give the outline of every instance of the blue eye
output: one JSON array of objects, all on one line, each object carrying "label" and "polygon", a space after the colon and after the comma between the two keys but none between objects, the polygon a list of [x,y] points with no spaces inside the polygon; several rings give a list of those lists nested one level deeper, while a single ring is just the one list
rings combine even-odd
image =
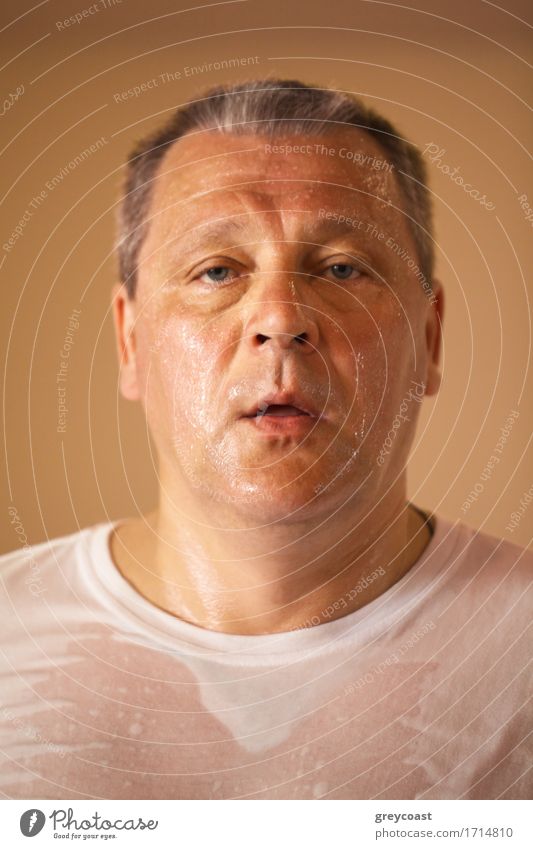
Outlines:
[{"label": "blue eye", "polygon": [[212,282],[219,283],[226,282],[231,271],[232,270],[225,266],[215,266],[203,271],[201,277],[206,276]]},{"label": "blue eye", "polygon": [[354,273],[356,277],[361,276],[361,272],[356,268],[352,265],[343,263],[337,263],[330,267],[331,271],[335,277],[339,280],[347,280],[351,278]]}]

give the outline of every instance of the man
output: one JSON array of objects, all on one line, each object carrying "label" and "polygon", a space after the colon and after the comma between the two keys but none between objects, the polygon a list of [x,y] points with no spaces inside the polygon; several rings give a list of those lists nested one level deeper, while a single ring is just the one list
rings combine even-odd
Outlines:
[{"label": "man", "polygon": [[[138,145],[129,162],[118,247],[122,277],[113,297],[122,395],[143,405],[157,454],[160,501],[149,516],[101,525],[2,559],[8,634],[4,650],[7,681],[2,727],[5,762],[1,787],[8,798],[522,798],[527,792],[525,598],[531,555],[510,544],[424,512],[406,499],[406,468],[422,398],[438,392],[443,290],[434,279],[430,200],[420,155],[389,123],[346,94],[273,80],[216,89],[179,110],[165,127]],[[29,569],[47,591],[33,596],[24,581]]]}]

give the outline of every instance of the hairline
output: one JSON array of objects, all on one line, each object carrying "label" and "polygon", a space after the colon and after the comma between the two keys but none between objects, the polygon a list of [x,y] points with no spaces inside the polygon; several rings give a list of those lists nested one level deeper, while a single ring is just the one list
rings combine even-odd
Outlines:
[{"label": "hairline", "polygon": [[[139,257],[150,227],[149,213],[153,203],[154,185],[174,144],[182,138],[216,132],[230,136],[252,136],[266,138],[279,138],[297,135],[318,139],[326,137],[338,128],[350,128],[370,138],[384,158],[397,172],[394,183],[400,196],[402,214],[406,216],[408,228],[413,239],[422,276],[431,286],[434,259],[433,248],[432,210],[424,163],[415,145],[401,135],[390,121],[379,113],[375,112],[356,96],[330,88],[308,86],[297,81],[283,80],[263,80],[232,87],[228,85],[209,90],[204,97],[192,100],[175,110],[169,121],[139,143],[129,158],[127,187],[131,186],[131,192],[125,192],[122,202],[122,234],[118,247],[122,279],[132,300],[136,294]],[[303,114],[287,117],[286,112],[269,111],[269,103],[261,110],[240,110],[233,97],[293,91],[302,91],[306,97],[311,92],[332,95],[326,104],[312,103],[312,108]],[[342,109],[347,109],[349,114],[341,121]],[[124,224],[132,225],[126,235]],[[140,199],[129,197],[138,191]],[[244,115],[246,120],[236,120]]]}]

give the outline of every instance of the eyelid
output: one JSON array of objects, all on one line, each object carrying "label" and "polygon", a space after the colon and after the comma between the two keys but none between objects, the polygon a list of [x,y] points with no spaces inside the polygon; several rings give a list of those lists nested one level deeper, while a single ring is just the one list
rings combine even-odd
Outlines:
[{"label": "eyelid", "polygon": [[[253,271],[247,268],[240,262],[232,257],[215,255],[204,260],[203,262],[195,264],[188,272],[186,276],[188,280],[197,280],[203,276],[206,272],[213,268],[220,267],[228,268],[232,277],[239,276],[247,276]],[[320,272],[321,276],[331,269],[333,265],[348,265],[353,266],[354,270],[362,274],[370,275],[372,270],[371,262],[365,257],[361,256],[352,256],[348,253],[343,253],[325,258],[321,263],[322,270]]]},{"label": "eyelid", "polygon": [[353,254],[348,251],[340,251],[340,253],[329,255],[322,260],[330,265],[339,264],[348,264],[355,265],[360,264],[366,266],[370,266],[370,261],[369,257],[363,254]]},{"label": "eyelid", "polygon": [[222,267],[226,268],[235,273],[241,273],[244,265],[233,258],[219,256],[215,256],[207,259],[202,262],[194,265],[186,275],[188,279],[197,279],[208,271],[213,268]]},{"label": "eyelid", "polygon": [[354,269],[362,274],[370,275],[372,271],[372,267],[370,263],[362,257],[350,257],[348,254],[337,257],[327,257],[327,263],[323,267],[324,272],[329,270],[336,265],[348,265],[353,267]]}]

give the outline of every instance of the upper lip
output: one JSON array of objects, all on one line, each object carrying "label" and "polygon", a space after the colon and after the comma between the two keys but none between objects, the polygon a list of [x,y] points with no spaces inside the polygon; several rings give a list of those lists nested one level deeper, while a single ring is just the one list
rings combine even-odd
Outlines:
[{"label": "upper lip", "polygon": [[259,414],[263,414],[268,406],[275,405],[293,406],[309,416],[317,417],[318,415],[313,403],[297,392],[287,391],[281,391],[265,396],[256,401],[243,413],[243,417],[252,417]]}]

